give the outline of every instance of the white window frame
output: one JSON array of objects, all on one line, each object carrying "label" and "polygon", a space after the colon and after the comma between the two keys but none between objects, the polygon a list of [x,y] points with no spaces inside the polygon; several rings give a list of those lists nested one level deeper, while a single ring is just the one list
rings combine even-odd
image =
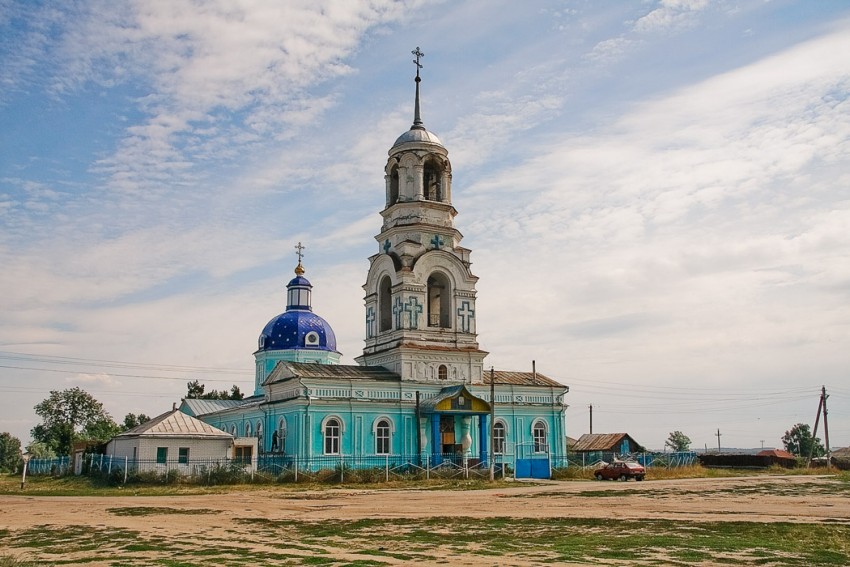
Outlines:
[{"label": "white window frame", "polygon": [[[322,422],[322,449],[324,455],[341,455],[342,438],[344,433],[344,422],[340,417],[333,415],[326,417]],[[336,422],[335,428],[335,432],[330,430],[333,426],[331,422]]]},{"label": "white window frame", "polygon": [[[505,453],[507,442],[507,424],[502,420],[496,420],[494,424],[493,447],[492,449],[494,454],[504,455]],[[502,434],[500,438],[497,433],[500,429]],[[502,447],[499,447],[500,443]]]},{"label": "white window frame", "polygon": [[[376,419],[374,423],[373,433],[375,440],[375,454],[380,455],[386,455],[391,454],[393,432],[394,428],[392,420],[387,417],[383,416]],[[382,435],[381,429],[385,429],[381,427],[381,423],[386,423],[386,435]],[[383,452],[381,445],[383,441],[386,446]]]},{"label": "white window frame", "polygon": [[[542,453],[547,452],[548,446],[548,428],[545,421],[538,419],[533,422],[532,427],[532,434],[533,448],[535,453]],[[542,440],[539,434],[542,430]]]}]

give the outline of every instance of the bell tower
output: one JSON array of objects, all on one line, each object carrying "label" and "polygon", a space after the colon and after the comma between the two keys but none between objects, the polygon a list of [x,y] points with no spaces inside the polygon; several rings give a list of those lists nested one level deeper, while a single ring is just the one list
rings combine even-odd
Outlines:
[{"label": "bell tower", "polygon": [[478,279],[470,270],[470,251],[460,246],[462,235],[453,225],[457,212],[451,202],[451,166],[446,149],[437,136],[424,128],[420,108],[421,59],[425,55],[417,48],[412,52],[416,67],[414,117],[412,127],[398,138],[390,149],[385,172],[386,200],[381,231],[376,237],[379,252],[369,258],[370,265],[365,285],[366,337],[363,355],[355,359],[362,365],[383,366],[400,374],[402,379],[427,382],[482,383],[483,359],[487,353],[479,349],[476,331],[475,285]]}]

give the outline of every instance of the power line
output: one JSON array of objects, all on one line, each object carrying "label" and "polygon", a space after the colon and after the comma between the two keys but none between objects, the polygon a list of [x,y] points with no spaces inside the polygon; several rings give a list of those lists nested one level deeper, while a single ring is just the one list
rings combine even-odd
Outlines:
[{"label": "power line", "polygon": [[212,367],[177,365],[145,363],[98,359],[94,359],[48,355],[36,355],[6,351],[0,351],[0,359],[27,361],[42,363],[68,365],[83,365],[114,368],[134,368],[167,372],[203,372],[212,373],[243,374],[245,370]]},{"label": "power line", "polygon": [[[76,370],[65,370],[45,368],[39,368],[4,365],[0,365],[0,368],[4,368],[29,371],[49,372],[78,375],[87,373],[87,372]],[[173,377],[130,374],[108,373],[109,376],[161,380],[184,381],[188,377]],[[204,382],[231,382],[234,380],[226,379],[204,378]]]}]

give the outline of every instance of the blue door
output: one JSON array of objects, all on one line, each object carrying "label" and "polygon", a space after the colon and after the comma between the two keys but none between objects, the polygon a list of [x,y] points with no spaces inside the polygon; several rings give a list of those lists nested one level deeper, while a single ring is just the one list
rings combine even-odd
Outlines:
[{"label": "blue door", "polygon": [[535,453],[533,443],[521,444],[516,447],[517,453],[515,478],[520,479],[524,478],[543,479],[549,479],[551,475],[550,461],[548,452]]}]

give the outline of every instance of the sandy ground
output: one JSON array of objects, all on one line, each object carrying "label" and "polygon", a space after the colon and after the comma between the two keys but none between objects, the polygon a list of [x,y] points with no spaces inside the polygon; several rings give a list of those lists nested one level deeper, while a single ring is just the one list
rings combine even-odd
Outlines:
[{"label": "sandy ground", "polygon": [[[327,489],[320,491],[294,491],[286,489],[197,496],[51,497],[21,496],[0,496],[0,529],[16,531],[37,526],[81,526],[119,528],[137,531],[141,534],[179,539],[202,533],[207,537],[231,541],[243,530],[249,535],[251,526],[230,521],[237,518],[312,521],[330,519],[460,517],[563,518],[607,518],[615,511],[620,518],[716,521],[788,522],[850,524],[850,498],[829,488],[834,481],[824,477],[802,476],[760,477],[751,478],[693,479],[635,482],[548,482],[541,484],[518,483],[488,490],[360,489]],[[119,507],[165,507],[175,509],[204,509],[207,513],[188,515],[117,515],[109,511]],[[494,564],[491,557],[480,564]],[[581,493],[605,491],[604,495]],[[341,552],[341,559],[353,560]]]}]

